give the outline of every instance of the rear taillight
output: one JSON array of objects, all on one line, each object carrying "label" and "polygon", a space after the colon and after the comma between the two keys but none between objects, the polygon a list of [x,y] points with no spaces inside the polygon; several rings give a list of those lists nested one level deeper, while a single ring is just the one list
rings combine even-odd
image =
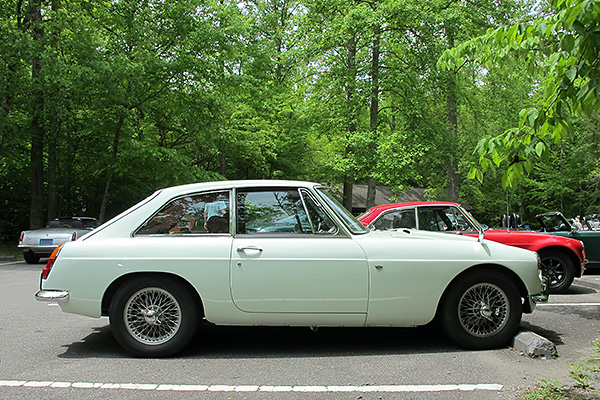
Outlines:
[{"label": "rear taillight", "polygon": [[53,251],[47,263],[45,268],[42,270],[42,274],[41,275],[42,279],[46,279],[48,276],[63,245],[61,244]]},{"label": "rear taillight", "polygon": [[77,233],[75,230],[72,234],[71,241],[75,241],[77,238]]},{"label": "rear taillight", "polygon": [[24,239],[25,233],[23,230],[20,234],[19,240],[19,244],[23,244],[22,243]]}]

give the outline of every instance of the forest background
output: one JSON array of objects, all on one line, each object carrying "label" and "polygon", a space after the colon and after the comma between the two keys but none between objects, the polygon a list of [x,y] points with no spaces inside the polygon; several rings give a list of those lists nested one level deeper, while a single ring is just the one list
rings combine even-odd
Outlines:
[{"label": "forest background", "polygon": [[[552,4],[514,0],[237,0],[4,0],[0,5],[0,243],[16,243],[20,230],[43,227],[50,218],[72,215],[81,204],[88,204],[88,214],[107,220],[162,187],[219,179],[303,179],[337,186],[347,208],[352,208],[352,183],[369,184],[368,202],[374,202],[374,185],[388,185],[396,194],[407,188],[422,187],[430,197],[467,203],[481,221],[495,227],[507,210],[521,214],[525,222],[533,222],[536,212],[561,211],[569,217],[600,212],[600,116],[596,109],[568,115],[569,134],[538,137],[538,163],[527,160],[525,173],[517,156],[495,164],[487,162],[481,150],[484,138],[497,137],[524,122],[522,110],[542,102],[547,61],[532,56],[499,60],[493,67],[463,61],[459,54],[442,68],[439,58],[450,49],[498,28],[552,15]],[[525,121],[536,122],[537,113],[528,112]]]}]

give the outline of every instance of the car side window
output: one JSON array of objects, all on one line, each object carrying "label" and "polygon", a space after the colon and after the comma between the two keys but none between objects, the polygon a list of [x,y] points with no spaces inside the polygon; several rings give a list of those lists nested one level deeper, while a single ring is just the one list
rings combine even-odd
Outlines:
[{"label": "car side window", "polygon": [[419,229],[431,231],[442,231],[447,232],[458,231],[473,232],[477,230],[466,217],[463,213],[459,211],[456,207],[450,206],[440,206],[438,207],[420,207],[418,211]]},{"label": "car side window", "polygon": [[297,189],[281,190],[261,190],[239,191],[237,197],[237,234],[309,234],[327,232],[335,226],[332,222],[318,207],[312,198],[307,195],[301,196]]},{"label": "car side window", "polygon": [[168,203],[143,225],[138,230],[135,235],[137,236],[152,235],[179,235],[194,234],[217,233],[229,233],[229,192],[223,191],[192,195],[179,198],[173,200]]},{"label": "car side window", "polygon": [[416,229],[416,222],[415,213],[414,209],[407,209],[403,210],[396,210],[383,214],[380,218],[375,221],[373,225],[376,230],[398,229],[405,228],[412,229]]},{"label": "car side window", "polygon": [[451,223],[448,219],[446,215],[437,208],[423,207],[418,209],[419,230],[436,231],[445,231],[451,229]]}]

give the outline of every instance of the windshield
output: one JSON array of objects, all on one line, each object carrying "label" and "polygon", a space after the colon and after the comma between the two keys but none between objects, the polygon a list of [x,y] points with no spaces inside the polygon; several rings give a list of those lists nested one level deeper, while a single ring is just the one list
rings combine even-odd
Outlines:
[{"label": "windshield", "polygon": [[320,195],[323,200],[336,214],[350,231],[351,233],[356,234],[361,234],[368,233],[369,229],[364,226],[344,207],[329,193],[321,188],[315,188]]},{"label": "windshield", "polygon": [[547,214],[538,216],[538,218],[548,232],[563,231],[569,231],[571,226],[568,226],[566,222],[559,215],[555,214]]},{"label": "windshield", "polygon": [[487,230],[486,229],[471,213],[467,211],[462,207],[460,207],[461,211],[467,216],[476,227],[476,230],[481,231]]}]

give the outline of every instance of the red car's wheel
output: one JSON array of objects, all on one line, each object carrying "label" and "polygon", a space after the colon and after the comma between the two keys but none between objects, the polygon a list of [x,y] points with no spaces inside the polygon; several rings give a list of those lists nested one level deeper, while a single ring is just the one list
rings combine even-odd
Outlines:
[{"label": "red car's wheel", "polygon": [[543,275],[547,276],[550,293],[564,293],[571,285],[573,281],[575,272],[573,263],[569,257],[562,252],[558,251],[547,250],[545,251],[540,251],[539,254],[541,259]]}]

